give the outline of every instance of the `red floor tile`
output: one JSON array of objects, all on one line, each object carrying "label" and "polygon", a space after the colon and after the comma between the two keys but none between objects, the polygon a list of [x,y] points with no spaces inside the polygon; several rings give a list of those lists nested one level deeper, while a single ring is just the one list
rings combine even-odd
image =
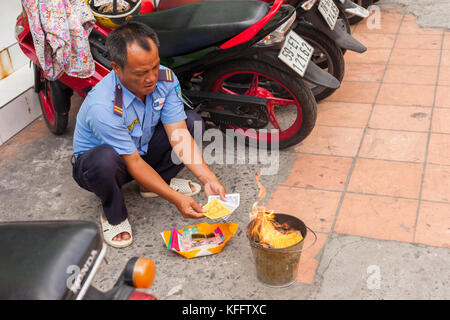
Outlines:
[{"label": "red floor tile", "polygon": [[426,35],[404,34],[399,34],[396,43],[395,48],[412,49],[441,49],[442,39],[442,35]]},{"label": "red floor tile", "polygon": [[450,67],[450,50],[443,50],[442,53],[441,62],[441,66]]},{"label": "red floor tile", "polygon": [[398,105],[421,106],[426,106],[430,107],[433,106],[435,90],[435,86],[429,85],[396,84],[388,83],[383,83],[376,101],[379,104]]},{"label": "red floor tile", "polygon": [[432,133],[430,137],[429,148],[428,153],[428,157],[427,161],[434,164],[449,165],[450,167],[450,134],[446,134]]},{"label": "red floor tile", "polygon": [[374,48],[369,48],[366,52],[362,53],[358,53],[351,51],[347,51],[344,57],[346,63],[360,63],[377,64],[381,64],[385,65],[389,59],[390,54],[392,49]]},{"label": "red floor tile", "polygon": [[386,73],[383,80],[384,83],[416,84],[436,85],[437,79],[438,70],[437,66],[415,66],[389,65],[386,70]]},{"label": "red floor tile", "polygon": [[375,100],[380,84],[376,82],[363,82],[343,81],[340,88],[329,97],[326,101],[338,101],[342,102],[365,103],[372,104]]},{"label": "red floor tile", "polygon": [[437,107],[450,108],[450,86],[439,86],[437,87],[436,96],[436,102],[435,106]]},{"label": "red floor tile", "polygon": [[450,202],[450,166],[444,166],[432,164],[427,164],[423,185],[422,196],[423,200],[437,201]]},{"label": "red floor tile", "polygon": [[377,64],[353,64],[347,63],[345,69],[346,67],[345,75],[343,81],[361,81],[378,82],[382,80],[385,68],[385,65]]},{"label": "red floor tile", "polygon": [[428,107],[417,107],[401,106],[379,105],[375,105],[369,124],[369,128],[380,129],[405,130],[427,132],[429,129],[432,108]]},{"label": "red floor tile", "polygon": [[433,50],[411,49],[406,49],[394,48],[389,62],[390,65],[399,65],[422,66],[438,66],[441,54],[440,50]]},{"label": "red floor tile", "polygon": [[381,11],[383,12],[372,11],[370,16],[361,22],[357,24],[356,32],[363,33],[373,33],[392,34],[396,34],[399,30],[403,15],[399,13],[389,12]]},{"label": "red floor tile", "polygon": [[273,210],[277,213],[282,213],[295,216],[302,220],[307,226],[316,231],[321,232],[330,232],[331,228],[336,212],[339,201],[341,196],[341,192],[322,191],[291,187],[277,186],[268,203],[267,204],[266,208]]},{"label": "red floor tile", "polygon": [[316,122],[316,125],[320,125],[329,126],[362,128],[366,127],[369,116],[372,108],[371,104],[352,103],[323,101],[318,106],[318,114]]},{"label": "red floor tile", "polygon": [[367,159],[358,159],[353,170],[350,182],[346,191],[353,192],[383,195],[398,197],[414,198],[418,198],[420,189],[423,168],[423,164],[419,164]]},{"label": "red floor tile", "polygon": [[331,155],[352,157],[356,155],[362,137],[363,129],[357,128],[330,127],[328,126],[316,126],[310,136],[294,149],[297,152],[312,153],[316,154]]},{"label": "red floor tile", "polygon": [[353,35],[353,37],[359,41],[369,49],[374,48],[382,48],[389,49],[393,48],[396,36],[395,34],[372,33],[362,33],[358,32],[358,27]]},{"label": "red floor tile", "polygon": [[373,158],[383,160],[407,161],[414,162],[423,162],[425,159],[425,153],[428,135],[427,133],[421,133],[400,131],[368,129],[364,138],[359,155],[360,157]]},{"label": "red floor tile", "polygon": [[445,66],[441,66],[439,73],[439,85],[442,86],[450,86],[450,67]]},{"label": "red floor tile", "polygon": [[443,49],[446,50],[450,50],[450,34],[447,30],[444,34],[444,38]]},{"label": "red floor tile", "polygon": [[411,200],[353,194],[346,194],[334,228],[335,232],[339,233],[379,239],[401,241],[412,242],[414,233],[414,225],[417,212],[418,200]]},{"label": "red floor tile", "polygon": [[450,108],[440,108],[436,107],[433,112],[432,128],[432,132],[439,133],[450,133]]},{"label": "red floor tile", "polygon": [[416,230],[415,242],[438,247],[450,248],[450,204],[423,201],[422,200],[417,223]]},{"label": "red floor tile", "polygon": [[407,19],[402,22],[402,23],[399,30],[399,34],[421,35],[438,35],[442,36],[443,32],[443,28],[423,28],[421,27],[417,24],[416,20],[411,20]]},{"label": "red floor tile", "polygon": [[353,159],[351,158],[324,156],[319,156],[304,154],[297,154],[297,158],[293,165],[291,172],[287,180],[282,185],[312,188],[334,190],[343,190]]}]

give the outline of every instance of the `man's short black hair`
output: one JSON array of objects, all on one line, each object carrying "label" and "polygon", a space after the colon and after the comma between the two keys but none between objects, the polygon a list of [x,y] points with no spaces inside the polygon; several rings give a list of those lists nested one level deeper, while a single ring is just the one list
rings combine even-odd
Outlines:
[{"label": "man's short black hair", "polygon": [[159,40],[155,31],[145,24],[139,22],[129,21],[115,29],[109,34],[106,41],[106,45],[109,55],[109,60],[116,62],[119,66],[123,68],[127,61],[127,45],[131,44],[136,42],[139,46],[147,51],[152,50],[148,41],[149,37],[159,48]]}]

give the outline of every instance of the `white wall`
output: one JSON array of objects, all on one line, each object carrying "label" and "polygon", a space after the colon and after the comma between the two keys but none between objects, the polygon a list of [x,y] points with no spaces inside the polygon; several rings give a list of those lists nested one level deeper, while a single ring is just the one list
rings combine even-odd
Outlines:
[{"label": "white wall", "polygon": [[5,142],[26,126],[40,115],[40,105],[35,92],[29,89],[33,86],[33,76],[32,69],[29,65],[29,59],[22,52],[15,38],[15,29],[16,19],[22,10],[21,4],[20,0],[0,0],[0,145]]}]

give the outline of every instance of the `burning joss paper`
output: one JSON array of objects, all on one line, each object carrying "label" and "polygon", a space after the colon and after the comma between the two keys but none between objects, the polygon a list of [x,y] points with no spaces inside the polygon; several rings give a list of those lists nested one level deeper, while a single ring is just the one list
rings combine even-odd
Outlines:
[{"label": "burning joss paper", "polygon": [[270,213],[264,212],[260,212],[255,219],[254,226],[251,232],[253,239],[258,239],[258,241],[262,246],[270,248],[285,248],[294,245],[303,240],[301,233],[297,230],[295,230],[286,225],[282,225],[274,220],[274,215]]},{"label": "burning joss paper", "polygon": [[250,219],[255,220],[250,234],[252,238],[263,246],[269,248],[285,248],[293,245],[304,239],[298,230],[293,229],[287,225],[282,225],[275,220],[275,216],[272,211],[268,212],[264,206],[259,206],[259,202],[266,196],[266,190],[260,181],[261,172],[258,172],[256,179],[259,189],[258,200],[253,204],[251,213],[250,214]]}]

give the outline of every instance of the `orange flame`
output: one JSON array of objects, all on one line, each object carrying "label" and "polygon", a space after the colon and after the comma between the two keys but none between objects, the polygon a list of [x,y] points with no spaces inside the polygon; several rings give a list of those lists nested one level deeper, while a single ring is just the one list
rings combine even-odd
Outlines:
[{"label": "orange flame", "polygon": [[266,196],[266,190],[260,181],[261,174],[259,170],[256,176],[256,180],[259,188],[258,200],[253,204],[251,213],[250,214],[250,219],[254,221],[253,227],[250,233],[251,239],[260,243],[262,246],[270,248],[283,248],[291,246],[299,242],[303,239],[300,232],[291,228],[286,224],[282,225],[274,220],[275,216],[272,210],[268,210],[263,206],[259,206],[260,201]]}]

